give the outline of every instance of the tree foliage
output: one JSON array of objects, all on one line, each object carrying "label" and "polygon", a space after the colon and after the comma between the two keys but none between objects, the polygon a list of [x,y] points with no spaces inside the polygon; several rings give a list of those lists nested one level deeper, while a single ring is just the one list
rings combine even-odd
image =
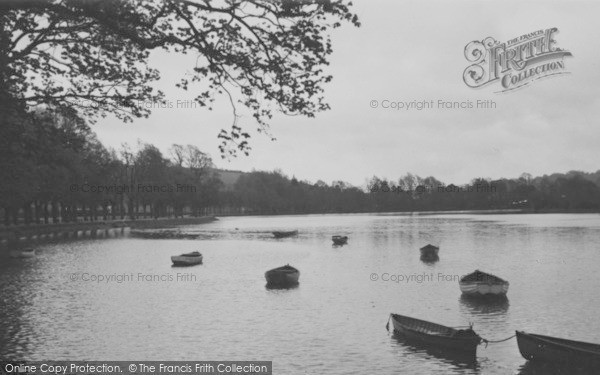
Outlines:
[{"label": "tree foliage", "polygon": [[76,110],[79,115],[89,120],[112,114],[125,121],[148,116],[151,109],[143,103],[164,101],[164,94],[151,85],[161,76],[149,63],[150,51],[161,50],[174,54],[190,54],[196,58],[196,66],[188,67],[191,74],[183,75],[177,86],[185,90],[194,90],[196,102],[211,109],[216,95],[225,95],[233,105],[233,126],[219,134],[223,156],[234,155],[239,151],[247,153],[249,135],[240,122],[239,104],[250,111],[261,131],[267,131],[269,122],[276,111],[291,115],[311,116],[330,107],[324,100],[324,84],[332,79],[324,70],[332,50],[329,32],[345,21],[359,26],[358,17],[350,11],[351,4],[332,0],[1,0],[0,5],[1,18],[0,41],[0,100],[11,98],[28,106],[66,107]]}]

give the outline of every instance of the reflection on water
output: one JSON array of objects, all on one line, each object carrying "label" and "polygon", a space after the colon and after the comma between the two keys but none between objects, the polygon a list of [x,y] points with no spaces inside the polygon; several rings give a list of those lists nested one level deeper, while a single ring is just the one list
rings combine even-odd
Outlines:
[{"label": "reflection on water", "polygon": [[[578,337],[581,341],[600,342],[600,323],[580,312],[600,310],[600,274],[597,270],[597,245],[600,241],[600,215],[384,215],[319,215],[264,217],[231,217],[203,225],[182,227],[182,232],[200,236],[196,240],[114,238],[37,244],[34,259],[10,259],[7,252],[0,251],[0,358],[17,360],[70,359],[77,358],[125,360],[136,359],[188,360],[192,359],[239,360],[272,360],[275,374],[483,374],[502,375],[530,370],[513,340],[478,348],[478,359],[475,365],[440,357],[443,353],[408,346],[386,335],[383,321],[392,311],[453,327],[473,323],[476,333],[489,340],[508,338],[518,329],[564,337]],[[484,269],[503,276],[512,284],[507,301],[481,302],[462,299],[457,277],[475,269]],[[301,287],[286,289],[266,289],[264,272],[289,262],[302,271]],[[170,256],[200,250],[205,264],[186,268],[173,268]],[[445,251],[437,262],[421,262],[418,250],[424,243],[439,242]],[[353,242],[342,250],[331,246],[331,235],[348,232]],[[275,229],[300,231],[297,237],[275,240],[270,232]],[[100,282],[81,279],[90,275],[123,276]]]},{"label": "reflection on water", "polygon": [[479,369],[479,364],[475,356],[450,351],[437,349],[431,346],[423,344],[413,340],[408,340],[401,335],[393,332],[392,338],[397,344],[401,345],[404,352],[408,354],[408,356],[412,355],[425,360],[433,360],[439,362],[439,364],[449,366],[447,371],[452,372],[452,369],[459,370],[468,369],[476,371],[472,373],[477,373]]},{"label": "reflection on water", "polygon": [[268,282],[265,286],[266,289],[269,290],[290,290],[295,289],[299,287],[299,283],[297,283],[284,285],[268,284]]},{"label": "reflection on water", "polygon": [[440,260],[439,255],[435,254],[436,255],[422,255],[421,254],[420,259],[423,263],[430,264],[434,264]]},{"label": "reflection on water", "polygon": [[598,368],[587,368],[555,363],[550,364],[538,363],[534,361],[528,361],[521,366],[517,374],[520,375],[589,375],[598,373]]},{"label": "reflection on water", "polygon": [[12,352],[22,359],[32,348],[32,329],[31,322],[26,319],[33,307],[33,298],[35,294],[34,284],[27,288],[22,288],[23,283],[35,282],[30,276],[35,270],[40,260],[35,257],[31,258],[22,258],[18,259],[10,257],[6,254],[0,254],[0,264],[3,265],[1,271],[4,282],[0,284],[0,319],[0,358],[6,358],[5,353]]},{"label": "reflection on water", "polygon": [[501,296],[497,296],[475,297],[462,294],[459,300],[462,308],[475,315],[503,315],[507,313],[509,306],[509,298],[505,295]]}]

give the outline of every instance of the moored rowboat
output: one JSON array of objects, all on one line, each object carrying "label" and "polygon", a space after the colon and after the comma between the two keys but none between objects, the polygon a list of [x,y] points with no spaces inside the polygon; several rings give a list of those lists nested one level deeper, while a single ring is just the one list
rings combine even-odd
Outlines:
[{"label": "moored rowboat", "polygon": [[334,235],[333,237],[332,235],[332,240],[335,245],[342,245],[346,244],[348,240],[348,236],[346,236]]},{"label": "moored rowboat", "polygon": [[272,234],[273,234],[275,238],[282,238],[296,236],[298,233],[297,229],[293,231],[273,231]]},{"label": "moored rowboat", "polygon": [[457,329],[422,320],[417,319],[397,314],[390,314],[394,330],[394,332],[410,340],[435,347],[455,352],[476,356],[476,351],[477,347],[482,341],[481,337],[474,332],[472,328],[462,329]]},{"label": "moored rowboat", "polygon": [[438,257],[439,249],[440,248],[433,245],[429,244],[425,246],[421,248],[420,247],[421,258],[426,258],[424,259]]},{"label": "moored rowboat", "polygon": [[298,284],[300,274],[299,270],[293,267],[288,264],[284,266],[276,268],[270,270],[265,273],[265,277],[268,285],[277,286],[285,286]]},{"label": "moored rowboat", "polygon": [[151,239],[194,239],[200,236],[196,234],[183,233],[179,230],[173,231],[175,230],[133,230],[130,232],[130,236],[138,238]]},{"label": "moored rowboat", "polygon": [[509,282],[494,275],[488,274],[478,270],[477,270],[472,273],[461,277],[459,281],[459,287],[463,294],[471,296],[505,296],[509,287]]},{"label": "moored rowboat", "polygon": [[182,254],[178,256],[172,256],[171,259],[173,263],[173,265],[178,266],[189,266],[199,264],[203,263],[202,262],[202,256],[199,252],[195,251],[190,253]]},{"label": "moored rowboat", "polygon": [[516,331],[517,341],[520,353],[525,359],[540,362],[550,362],[576,365],[579,366],[590,366],[596,368],[600,367],[600,345],[596,344],[552,337],[528,333],[521,331]]}]

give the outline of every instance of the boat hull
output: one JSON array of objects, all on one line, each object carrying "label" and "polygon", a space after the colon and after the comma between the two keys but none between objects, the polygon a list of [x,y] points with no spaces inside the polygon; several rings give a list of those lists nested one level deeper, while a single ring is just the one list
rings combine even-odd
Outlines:
[{"label": "boat hull", "polygon": [[509,282],[499,283],[473,282],[459,282],[459,286],[461,291],[464,295],[471,296],[506,296],[509,288]]},{"label": "boat hull", "polygon": [[290,286],[298,284],[299,280],[300,272],[296,269],[280,267],[266,272],[265,274],[265,278],[267,282],[267,285],[274,286]]},{"label": "boat hull", "polygon": [[406,339],[419,344],[437,348],[452,352],[461,353],[464,355],[475,357],[477,348],[482,339],[471,330],[458,330],[433,323],[396,315],[392,313],[392,320],[394,332]]},{"label": "boat hull", "polygon": [[420,251],[422,257],[437,257],[439,254],[439,248],[421,248]]},{"label": "boat hull", "polygon": [[202,256],[197,256],[193,257],[187,256],[171,256],[171,259],[174,266],[190,266],[200,264],[202,263]]},{"label": "boat hull", "polygon": [[196,234],[183,233],[179,230],[175,231],[171,230],[132,230],[129,235],[136,238],[149,239],[195,239],[200,236]]},{"label": "boat hull", "polygon": [[294,231],[289,231],[285,232],[277,231],[272,232],[273,236],[276,238],[283,238],[296,236],[298,233],[298,231],[296,230]]},{"label": "boat hull", "polygon": [[507,294],[509,286],[509,282],[497,276],[477,270],[460,278],[459,283],[460,290],[464,295],[477,297],[478,296],[504,296]]},{"label": "boat hull", "polygon": [[600,345],[596,344],[556,338],[552,337],[526,333],[521,331],[516,331],[517,341],[520,353],[525,359],[537,362],[557,363],[568,364],[579,366],[590,366],[596,368],[600,367]]},{"label": "boat hull", "polygon": [[421,255],[420,259],[426,261],[440,259],[438,258],[439,254],[439,247],[429,244],[419,249]]},{"label": "boat hull", "polygon": [[333,236],[332,239],[334,245],[342,245],[347,244],[348,238],[347,236]]}]

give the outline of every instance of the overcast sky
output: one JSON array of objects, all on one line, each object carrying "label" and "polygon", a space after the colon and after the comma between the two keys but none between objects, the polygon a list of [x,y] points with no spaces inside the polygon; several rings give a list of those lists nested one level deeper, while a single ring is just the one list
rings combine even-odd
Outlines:
[{"label": "overcast sky", "polygon": [[[254,132],[250,143],[253,149],[249,157],[241,156],[229,162],[219,157],[217,134],[221,128],[229,128],[232,121],[228,99],[222,96],[212,112],[202,109],[158,109],[147,119],[137,120],[132,124],[124,124],[112,118],[107,118],[93,126],[100,139],[106,146],[118,148],[123,141],[134,145],[139,140],[157,145],[165,154],[172,143],[193,144],[212,155],[218,167],[245,171],[282,169],[285,174],[312,181],[343,180],[360,186],[373,175],[395,179],[409,172],[425,177],[432,175],[447,183],[465,183],[476,177],[494,178],[517,177],[524,171],[536,175],[573,170],[595,171],[600,169],[600,90],[600,42],[597,18],[600,13],[600,4],[593,2],[421,1],[359,0],[353,2],[363,26],[356,28],[348,24],[333,33],[334,51],[328,71],[335,77],[326,88],[326,96],[333,109],[312,119],[278,116],[272,122],[271,131],[277,142]],[[477,89],[467,88],[462,79],[463,72],[469,64],[464,56],[465,44],[491,36],[502,42],[534,31],[557,26],[556,45],[571,52],[574,56],[565,59],[566,68],[571,74],[537,81],[520,90],[497,94],[500,86],[496,84]],[[176,80],[193,66],[194,60],[173,56],[155,55],[153,65],[161,70],[163,78],[158,85],[171,101],[190,99],[194,96],[174,88]],[[396,110],[380,108],[383,100],[398,101],[426,100],[461,101],[494,100],[497,109],[421,110]],[[378,108],[370,108],[374,99],[380,103]]]}]

